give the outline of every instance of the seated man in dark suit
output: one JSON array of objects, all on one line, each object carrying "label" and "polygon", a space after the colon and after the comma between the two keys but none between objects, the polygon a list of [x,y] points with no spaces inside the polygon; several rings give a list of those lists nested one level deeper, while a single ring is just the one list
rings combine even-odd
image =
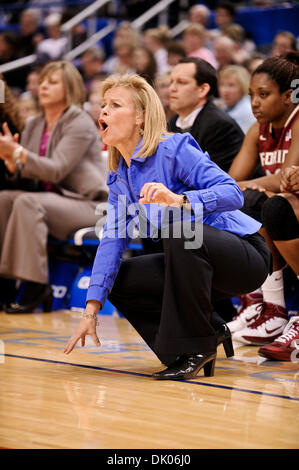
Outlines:
[{"label": "seated man in dark suit", "polygon": [[190,57],[182,59],[173,69],[171,73],[171,84],[169,89],[171,110],[176,113],[168,122],[168,129],[172,132],[190,132],[200,146],[203,151],[207,151],[212,159],[219,167],[225,171],[229,169],[232,161],[239,151],[243,141],[244,135],[241,129],[238,125],[227,113],[221,109],[213,102],[213,98],[217,93],[217,73],[214,67],[203,59]]}]

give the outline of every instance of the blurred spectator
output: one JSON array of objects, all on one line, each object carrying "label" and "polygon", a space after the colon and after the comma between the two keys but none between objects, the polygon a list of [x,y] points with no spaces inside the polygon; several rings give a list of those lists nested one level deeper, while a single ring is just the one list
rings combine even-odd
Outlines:
[{"label": "blurred spectator", "polygon": [[[87,39],[87,31],[84,22],[80,22],[72,27],[70,31],[70,39],[69,37],[70,45],[71,49],[72,49],[78,46]],[[74,7],[65,7],[62,12],[61,22],[62,26],[64,24],[73,18],[79,11],[80,10]]]},{"label": "blurred spectator", "polygon": [[[2,132],[2,127],[4,123],[7,123],[10,128],[13,135],[20,134],[24,126],[24,121],[23,121],[19,111],[17,98],[13,96],[13,95],[6,82],[4,76],[0,73],[0,79],[2,84],[1,95],[4,88],[4,97],[1,96],[0,105],[0,132]],[[6,172],[4,162],[0,159],[0,191],[6,188],[11,187],[8,181],[5,177]]]},{"label": "blurred spectator", "polygon": [[36,116],[39,112],[39,108],[38,104],[30,92],[25,92],[19,97],[18,102],[18,104],[20,115],[23,121],[26,122],[28,118]]},{"label": "blurred spectator", "polygon": [[[80,23],[78,24],[73,26],[71,29],[70,33],[71,37],[70,42],[71,40],[71,49],[75,48],[82,44],[87,38],[87,32],[85,27],[84,24]],[[63,25],[64,21],[62,21]]]},{"label": "blurred spectator", "polygon": [[211,29],[208,31],[209,35],[209,38],[211,42],[213,41],[221,35],[222,35],[224,29],[234,23],[236,11],[235,7],[232,3],[224,1],[217,4],[215,10],[215,14],[214,19],[216,24],[216,28]]},{"label": "blurred spectator", "polygon": [[42,64],[46,64],[47,62],[56,60],[62,58],[66,50],[67,42],[67,38],[62,34],[61,29],[61,15],[58,13],[51,13],[45,20],[45,24],[48,38],[41,41],[37,48],[38,63]]},{"label": "blurred spectator", "polygon": [[236,121],[243,131],[245,134],[251,126],[257,120],[253,117],[250,100],[248,93],[250,80],[250,74],[246,68],[238,65],[231,65],[233,66],[228,66],[221,70],[219,74],[218,81],[219,96],[223,100],[225,107],[225,111]]},{"label": "blurred spectator", "polygon": [[209,49],[205,47],[206,35],[206,29],[200,24],[191,24],[184,30],[183,37],[183,45],[185,50],[188,57],[198,57],[207,61],[216,68],[217,66],[216,60],[214,55]]},{"label": "blurred spectator", "polygon": [[99,117],[101,109],[101,94],[98,92],[93,92],[89,94],[88,99],[89,100],[84,103],[84,108],[86,112],[90,115],[97,127],[99,127],[98,122]]},{"label": "blurred spectator", "polygon": [[245,66],[249,72],[250,74],[264,61],[265,57],[262,53],[257,53],[256,51],[248,60],[243,63],[243,66]]},{"label": "blurred spectator", "polygon": [[[18,44],[16,35],[8,30],[7,32],[0,33],[0,65],[5,64],[12,61],[17,59],[17,48]],[[19,93],[25,85],[25,80],[22,74],[14,70],[12,70],[4,73],[4,77],[9,87],[16,89],[16,93]]]},{"label": "blurred spectator", "polygon": [[188,14],[188,19],[190,23],[195,23],[203,25],[204,27],[208,27],[210,20],[211,11],[210,10],[206,5],[200,4],[198,4],[191,7]]},{"label": "blurred spectator", "polygon": [[121,41],[128,42],[132,43],[135,47],[139,45],[141,45],[141,40],[139,32],[135,29],[132,26],[129,22],[125,21],[120,24],[116,30],[114,38],[114,42],[115,41],[119,43]]},{"label": "blurred spectator", "polygon": [[214,45],[214,49],[215,57],[217,61],[218,65],[218,70],[220,70],[225,67],[225,66],[234,64],[234,56],[235,48],[236,46],[234,41],[228,37],[226,36],[221,36],[216,39],[215,40]]},{"label": "blurred spectator", "polygon": [[162,103],[165,113],[167,122],[174,114],[174,112],[170,109],[169,102],[169,98],[170,76],[170,71],[168,71],[163,74],[156,77],[155,84],[155,89]]},{"label": "blurred spectator", "polygon": [[89,92],[90,86],[94,78],[100,74],[101,74],[105,58],[105,54],[102,48],[98,47],[91,47],[84,52],[81,57],[79,66],[77,67],[81,74],[83,79],[85,88],[87,92]]},{"label": "blurred spectator", "polygon": [[11,61],[16,59],[17,57],[17,49],[18,41],[16,36],[13,32],[7,31],[5,32],[0,33],[0,64],[4,64]]},{"label": "blurred spectator", "polygon": [[30,93],[33,98],[38,102],[38,94],[39,84],[40,70],[37,68],[31,70],[28,74],[26,78],[26,91]]},{"label": "blurred spectator", "polygon": [[115,32],[112,46],[113,50],[112,56],[109,57],[105,62],[103,66],[103,72],[107,74],[120,73],[126,72],[131,73],[134,71],[132,63],[132,59],[134,48],[141,44],[140,34],[133,28],[129,22],[125,21],[118,26]]},{"label": "blurred spectator", "polygon": [[90,94],[95,93],[100,93],[103,80],[108,77],[107,76],[107,75],[103,73],[101,73],[101,74],[95,77],[92,81],[89,88],[89,92]]},{"label": "blurred spectator", "polygon": [[255,45],[253,41],[245,41],[245,31],[240,25],[236,24],[231,24],[223,30],[222,35],[228,37],[233,40],[235,44],[234,49],[234,60],[237,64],[241,64],[245,61],[249,59],[252,53],[255,49]]},{"label": "blurred spectator", "polygon": [[[43,22],[46,17],[53,13],[57,13],[62,14],[62,13],[64,9],[63,2],[60,1],[62,0],[51,0],[49,3],[49,0],[34,0],[33,4],[34,3],[37,3],[41,6],[37,10],[39,17],[39,22]],[[74,7],[73,10],[74,12]]]},{"label": "blurred spectator", "polygon": [[114,49],[115,55],[109,58],[103,65],[103,72],[107,74],[112,74],[117,73],[115,74],[134,73],[133,56],[135,44],[130,41],[126,42],[118,38],[114,43]]},{"label": "blurred spectator", "polygon": [[29,8],[23,11],[20,17],[19,23],[19,27],[20,33],[18,37],[18,57],[22,57],[30,55],[35,53],[37,46],[44,38],[41,32],[40,21],[40,16],[38,10]]},{"label": "blurred spectator", "polygon": [[218,28],[220,33],[228,26],[234,23],[235,18],[236,14],[236,9],[233,3],[224,1],[225,2],[219,2],[215,10],[215,22]]},{"label": "blurred spectator", "polygon": [[173,41],[168,44],[167,49],[167,54],[168,54],[167,58],[167,62],[169,66],[169,68],[171,68],[177,64],[180,60],[186,57],[186,52],[183,45],[181,43],[174,41]]},{"label": "blurred spectator", "polygon": [[168,26],[159,26],[158,28],[145,30],[143,36],[143,42],[146,47],[152,51],[156,60],[157,64],[157,68],[158,74],[163,73],[169,69],[169,66],[167,61],[168,59],[167,47],[170,40]]},{"label": "blurred spectator", "polygon": [[196,4],[197,4],[197,0],[174,0],[168,7],[168,16],[167,23],[170,29],[171,28],[175,27],[183,18],[185,18],[187,14],[189,16],[190,9]]},{"label": "blurred spectator", "polygon": [[[0,40],[0,64],[10,62],[16,59],[24,57],[35,53],[37,45],[43,38],[39,24],[39,17],[38,10],[34,9],[25,9],[21,14],[19,20],[19,34],[16,36],[10,32],[3,33],[3,37]],[[25,66],[20,69],[13,70],[5,73],[5,77],[8,84],[11,88],[16,88],[18,93],[24,91],[26,84],[26,77],[31,67]]]},{"label": "blurred spectator", "polygon": [[297,46],[296,37],[291,33],[287,31],[279,31],[276,35],[273,41],[272,48],[270,54],[270,56],[280,56],[290,51],[295,51],[297,50]]},{"label": "blurred spectator", "polygon": [[147,47],[143,46],[139,46],[134,49],[133,58],[133,66],[137,74],[141,76],[147,80],[150,85],[154,86],[155,77],[157,72],[157,64],[154,55]]}]

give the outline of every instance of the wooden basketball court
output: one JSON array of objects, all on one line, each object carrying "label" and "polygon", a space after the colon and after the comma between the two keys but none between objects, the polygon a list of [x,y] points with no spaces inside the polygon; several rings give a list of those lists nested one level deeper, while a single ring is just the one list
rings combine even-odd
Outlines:
[{"label": "wooden basketball court", "polygon": [[108,316],[100,317],[100,338],[103,345],[97,349],[90,340],[85,348],[77,347],[68,357],[62,352],[80,317],[80,313],[69,311],[56,311],[49,314],[36,313],[23,315],[10,315],[0,312],[0,447],[11,449],[299,449],[299,362],[268,362],[258,356],[256,347],[235,347],[235,357],[226,359],[222,346],[219,347],[214,378],[205,378],[202,373],[195,379],[182,382],[170,381],[156,381],[150,376],[162,366],[125,319]]}]

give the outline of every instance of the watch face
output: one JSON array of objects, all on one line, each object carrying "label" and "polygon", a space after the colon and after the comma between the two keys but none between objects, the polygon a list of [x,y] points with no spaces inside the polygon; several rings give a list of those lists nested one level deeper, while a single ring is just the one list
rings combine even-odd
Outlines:
[{"label": "watch face", "polygon": [[13,152],[12,157],[15,161],[19,160],[21,154],[23,149],[21,146],[17,147]]}]

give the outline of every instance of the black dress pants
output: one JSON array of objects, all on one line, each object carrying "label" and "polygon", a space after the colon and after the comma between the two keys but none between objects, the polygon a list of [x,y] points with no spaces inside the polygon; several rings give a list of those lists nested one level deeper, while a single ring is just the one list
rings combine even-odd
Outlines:
[{"label": "black dress pants", "polygon": [[211,352],[215,351],[217,338],[211,320],[213,301],[250,292],[259,287],[267,277],[270,267],[271,255],[262,237],[258,234],[245,238],[203,224],[203,244],[197,249],[185,249],[185,237],[163,239],[164,253],[143,255],[123,261],[111,292],[108,297],[111,302],[128,320],[160,360],[166,365],[172,362],[178,355]]},{"label": "black dress pants", "polygon": [[[229,297],[224,299],[216,300],[213,301],[213,307],[214,309],[212,317],[212,324],[217,330],[224,323],[231,321],[236,314],[237,316],[237,311]],[[164,253],[163,240],[161,239],[142,238],[143,254]],[[219,311],[221,314],[220,316]]]}]

